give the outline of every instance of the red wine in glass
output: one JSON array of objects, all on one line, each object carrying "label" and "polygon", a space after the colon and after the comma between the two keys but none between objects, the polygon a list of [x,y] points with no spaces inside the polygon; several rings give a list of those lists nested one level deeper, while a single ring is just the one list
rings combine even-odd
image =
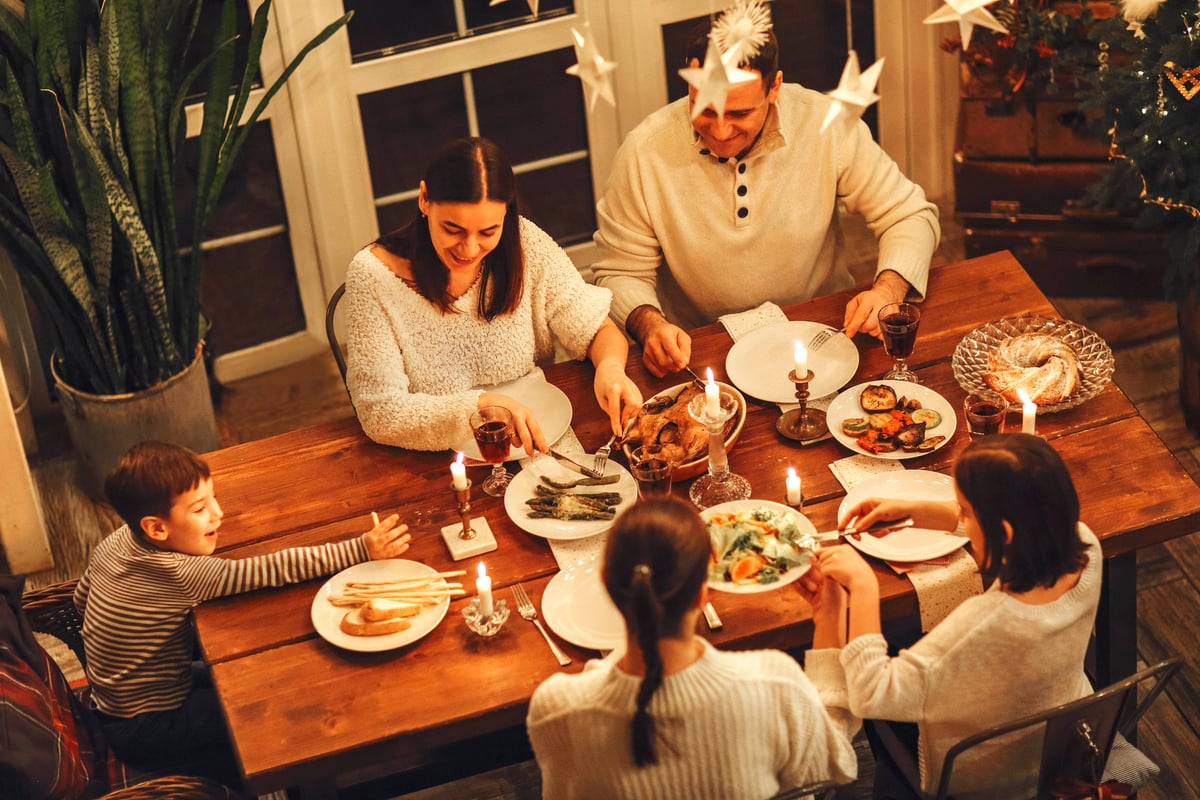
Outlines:
[{"label": "red wine in glass", "polygon": [[474,412],[469,420],[473,435],[483,459],[494,465],[491,473],[482,483],[483,492],[493,496],[499,496],[504,494],[511,478],[504,468],[503,463],[510,451],[510,443],[514,428],[514,422],[511,412],[502,406],[488,406]]},{"label": "red wine in glass", "polygon": [[917,376],[907,367],[906,360],[913,351],[920,318],[920,310],[916,305],[908,303],[892,303],[881,308],[878,314],[879,323],[886,351],[893,357],[893,368],[883,377],[886,379],[918,382]]},{"label": "red wine in glass", "polygon": [[647,455],[640,460],[636,460],[636,451],[633,467],[633,474],[638,484],[641,496],[660,496],[670,494],[673,481],[673,464],[667,458],[657,455]]},{"label": "red wine in glass", "polygon": [[999,395],[991,392],[969,394],[965,402],[965,414],[967,419],[969,435],[974,438],[1003,432],[1008,403]]}]

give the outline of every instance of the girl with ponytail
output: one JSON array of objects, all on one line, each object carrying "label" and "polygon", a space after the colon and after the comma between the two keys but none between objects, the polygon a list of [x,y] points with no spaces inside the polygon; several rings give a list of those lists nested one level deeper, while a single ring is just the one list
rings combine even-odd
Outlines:
[{"label": "girl with ponytail", "polygon": [[850,739],[860,722],[847,711],[844,677],[835,659],[823,659],[821,668],[806,675],[791,657],[778,651],[721,652],[694,632],[707,596],[706,579],[711,546],[704,525],[690,504],[670,496],[640,501],[619,517],[608,536],[602,573],[605,587],[626,622],[627,643],[601,660],[588,662],[581,674],[552,676],[533,694],[526,722],[542,774],[544,798],[653,798],[674,797],[767,798],[785,788],[826,780],[847,781],[855,778],[857,763]]}]

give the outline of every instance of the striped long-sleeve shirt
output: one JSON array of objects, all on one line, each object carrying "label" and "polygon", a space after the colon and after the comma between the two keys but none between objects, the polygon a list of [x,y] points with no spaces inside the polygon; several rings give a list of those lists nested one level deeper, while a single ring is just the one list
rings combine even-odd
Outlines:
[{"label": "striped long-sleeve shirt", "polygon": [[269,586],[280,586],[327,575],[368,559],[362,537],[319,546],[288,549],[242,560],[184,554],[155,548],[139,539],[126,525],[106,537],[92,554],[87,569],[77,585],[73,601],[84,617],[83,630],[87,676],[97,708],[119,718],[179,708],[191,690],[190,663],[194,649],[192,610],[206,600]]}]

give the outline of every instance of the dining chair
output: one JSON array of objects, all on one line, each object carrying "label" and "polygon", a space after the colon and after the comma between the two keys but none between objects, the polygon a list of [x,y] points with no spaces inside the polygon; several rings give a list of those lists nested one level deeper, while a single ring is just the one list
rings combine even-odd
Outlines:
[{"label": "dining chair", "polygon": [[811,798],[811,800],[832,800],[836,795],[836,784],[828,780],[783,790],[773,796],[768,800],[801,800],[801,798]]},{"label": "dining chair", "polygon": [[345,354],[338,340],[335,325],[335,316],[338,305],[345,293],[345,282],[336,288],[327,304],[325,319],[325,326],[328,342],[342,379],[344,387],[346,383],[347,370]]},{"label": "dining chair", "polygon": [[[1114,748],[1117,733],[1127,736],[1133,732],[1138,721],[1185,662],[1176,655],[1083,698],[1017,720],[994,726],[958,742],[947,751],[936,794],[922,792],[913,754],[901,742],[895,731],[885,722],[874,722],[883,745],[896,764],[915,795],[923,800],[953,800],[951,789],[954,764],[973,749],[987,746],[999,738],[1022,733],[1035,734],[1038,728],[1043,728],[1041,748],[1035,755],[1041,762],[1029,765],[1031,776],[1036,766],[1037,778],[1036,800],[1060,797],[1064,786],[1097,788],[1107,767],[1113,780],[1131,784],[1134,790],[1158,772],[1152,763],[1127,741]],[[1144,689],[1144,696],[1138,701],[1139,688]]]}]

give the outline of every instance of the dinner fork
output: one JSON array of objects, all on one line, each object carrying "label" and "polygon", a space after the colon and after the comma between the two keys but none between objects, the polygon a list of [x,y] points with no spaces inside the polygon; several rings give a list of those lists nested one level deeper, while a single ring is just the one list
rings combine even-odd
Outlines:
[{"label": "dinner fork", "polygon": [[608,460],[614,443],[618,438],[618,434],[614,433],[605,444],[598,448],[594,456],[593,467],[593,471],[598,473],[597,477],[601,477],[605,474]]},{"label": "dinner fork", "polygon": [[835,336],[846,331],[844,327],[836,329],[829,327],[817,333],[809,343],[808,348],[809,351],[817,350]]},{"label": "dinner fork", "polygon": [[520,583],[514,583],[511,588],[513,597],[517,604],[519,614],[526,620],[533,622],[543,636],[561,666],[569,665],[572,661],[551,638],[539,620],[537,611],[523,587]]}]

